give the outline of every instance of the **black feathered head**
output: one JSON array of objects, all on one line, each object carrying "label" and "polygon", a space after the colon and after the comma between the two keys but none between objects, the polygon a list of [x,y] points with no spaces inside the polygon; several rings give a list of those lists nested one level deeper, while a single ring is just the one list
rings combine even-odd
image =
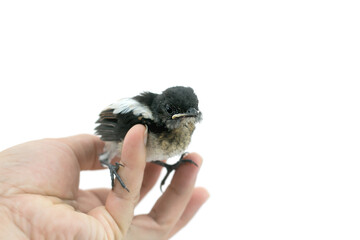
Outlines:
[{"label": "black feathered head", "polygon": [[192,88],[188,87],[177,86],[169,88],[164,91],[153,100],[152,108],[155,114],[155,120],[166,124],[168,127],[175,128],[185,119],[190,119],[195,122],[201,121],[201,113],[198,108],[198,99]]}]

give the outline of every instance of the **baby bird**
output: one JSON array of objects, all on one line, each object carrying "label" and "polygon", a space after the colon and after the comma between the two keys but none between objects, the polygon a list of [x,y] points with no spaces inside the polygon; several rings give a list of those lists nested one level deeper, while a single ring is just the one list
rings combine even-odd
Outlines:
[{"label": "baby bird", "polygon": [[[115,157],[121,155],[122,146],[124,138],[129,129],[136,124],[142,124],[146,126],[148,131],[148,137],[146,149],[146,161],[155,163],[166,168],[167,172],[161,183],[161,189],[170,173],[178,168],[181,163],[188,162],[198,166],[191,160],[183,159],[185,150],[188,146],[195,128],[196,123],[200,122],[202,118],[202,114],[199,110],[198,105],[198,99],[192,88],[188,87],[177,86],[169,88],[164,91],[160,94],[149,92],[145,92],[132,98],[124,98],[112,104],[100,113],[100,118],[96,121],[99,125],[95,128],[96,132],[105,143],[104,153],[100,155],[100,161],[103,165],[108,167],[110,171],[112,187],[114,187],[114,179],[116,178],[124,189],[129,191],[117,171],[121,165],[120,163],[111,164],[111,160]],[[171,165],[160,161],[181,154],[179,161]]]}]

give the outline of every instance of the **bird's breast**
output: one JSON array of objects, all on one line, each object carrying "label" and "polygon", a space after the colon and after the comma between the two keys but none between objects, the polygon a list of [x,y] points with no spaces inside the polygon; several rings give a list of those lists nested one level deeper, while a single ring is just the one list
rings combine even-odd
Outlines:
[{"label": "bird's breast", "polygon": [[178,128],[172,130],[159,133],[155,133],[149,132],[147,146],[147,161],[162,160],[178,155],[183,153],[190,143],[192,134],[195,128],[195,124],[191,122],[187,122],[186,124],[183,124]]}]

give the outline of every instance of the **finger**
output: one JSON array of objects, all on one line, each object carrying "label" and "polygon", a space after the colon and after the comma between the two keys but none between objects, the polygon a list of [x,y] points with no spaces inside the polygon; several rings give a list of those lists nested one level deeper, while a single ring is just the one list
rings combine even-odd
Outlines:
[{"label": "finger", "polygon": [[192,164],[182,164],[175,173],[171,183],[164,193],[159,199],[154,206],[149,215],[151,217],[160,225],[172,227],[178,220],[183,212],[189,201],[191,197],[196,178],[198,172],[202,162],[202,159],[197,153],[187,154],[186,159],[190,159],[194,161],[199,167],[197,167]]},{"label": "finger", "polygon": [[207,200],[209,198],[209,194],[206,189],[202,188],[195,188],[192,194],[191,198],[186,207],[179,220],[171,231],[168,237],[169,238],[170,238],[186,225],[193,217],[200,208]]},{"label": "finger", "polygon": [[117,224],[121,232],[125,234],[132,220],[134,212],[134,208],[140,197],[140,190],[143,179],[145,166],[146,150],[144,142],[145,127],[142,125],[136,125],[131,128],[125,137],[122,150],[121,162],[124,166],[119,168],[118,172],[130,191],[129,193],[124,189],[122,187],[118,181],[115,181],[115,185],[113,191],[110,192],[106,202],[105,207]]},{"label": "finger", "polygon": [[157,181],[158,177],[159,178],[162,167],[158,165],[154,164],[150,162],[151,163],[147,163],[145,169],[144,176],[140,192],[140,201],[144,198],[146,194],[150,191]]},{"label": "finger", "polygon": [[63,142],[71,149],[78,161],[81,170],[90,170],[103,169],[98,159],[99,154],[101,154],[104,148],[104,144],[98,137],[91,135],[85,134],[81,134],[83,135],[79,135],[58,139]]}]

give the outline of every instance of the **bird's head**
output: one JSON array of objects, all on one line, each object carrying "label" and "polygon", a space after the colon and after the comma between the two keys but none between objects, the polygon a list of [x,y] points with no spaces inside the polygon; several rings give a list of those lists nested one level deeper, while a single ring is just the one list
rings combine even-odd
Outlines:
[{"label": "bird's head", "polygon": [[198,99],[192,88],[188,87],[182,87],[178,86],[176,87],[172,87],[167,89],[161,94],[157,96],[152,105],[153,114],[154,114],[155,121],[166,125],[170,129],[174,129],[179,127],[183,124],[190,123],[188,122],[196,123],[202,120],[202,115],[198,108]]}]

